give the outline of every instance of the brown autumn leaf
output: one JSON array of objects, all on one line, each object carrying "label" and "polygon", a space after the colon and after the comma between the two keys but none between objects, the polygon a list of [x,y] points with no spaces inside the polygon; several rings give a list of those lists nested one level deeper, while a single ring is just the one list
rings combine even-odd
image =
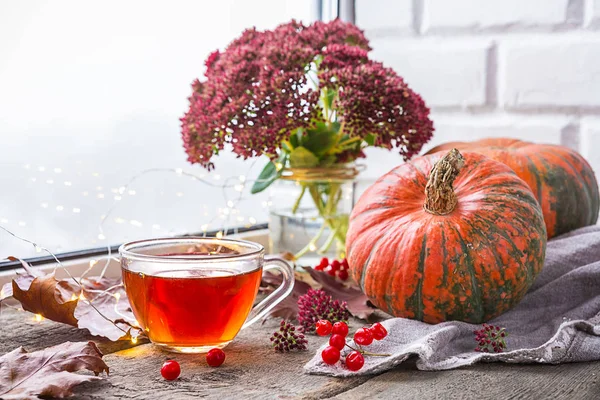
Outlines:
[{"label": "brown autumn leaf", "polygon": [[44,274],[30,267],[22,261],[25,273],[20,274],[12,281],[10,290],[3,288],[4,297],[7,297],[5,292],[12,293],[12,297],[20,302],[24,310],[39,314],[48,319],[84,329],[88,329],[92,335],[102,336],[114,341],[123,338],[140,335],[141,330],[130,323],[135,320],[120,278],[103,278],[93,277],[80,279],[78,284],[71,278],[60,280],[56,279],[54,273]]},{"label": "brown autumn leaf", "polygon": [[[109,373],[109,368],[102,359],[102,354],[93,342],[67,342],[51,347],[30,353],[20,347],[0,357],[0,398],[7,400],[12,399],[36,399],[40,396],[63,398],[72,394],[71,389],[79,383],[103,379],[96,375],[102,372]],[[72,373],[84,369],[93,372],[96,376],[78,374]]]},{"label": "brown autumn leaf", "polygon": [[[298,312],[298,307],[297,302],[300,296],[304,295],[311,288],[318,288],[322,289],[335,300],[346,301],[348,309],[353,316],[357,318],[367,320],[376,313],[377,308],[372,305],[365,294],[356,286],[343,283],[332,277],[326,273],[309,267],[303,267],[308,274],[295,272],[295,283],[294,288],[289,296],[271,310],[270,316],[292,320],[296,319]],[[281,284],[281,275],[267,272],[263,276],[261,284],[261,290],[267,294],[271,292]]]},{"label": "brown autumn leaf", "polygon": [[[294,287],[291,293],[271,310],[269,314],[272,317],[278,317],[287,320],[292,320],[296,319],[298,312],[298,306],[297,302],[299,297],[306,293],[311,287],[308,283],[304,282],[297,272],[295,272],[295,280]],[[269,294],[275,290],[282,282],[282,276],[268,271],[263,274],[263,277],[261,283],[261,291],[266,294]]]}]

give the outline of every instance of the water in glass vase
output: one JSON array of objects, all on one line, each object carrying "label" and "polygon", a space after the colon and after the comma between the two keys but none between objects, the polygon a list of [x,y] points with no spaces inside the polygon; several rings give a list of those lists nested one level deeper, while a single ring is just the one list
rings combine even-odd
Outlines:
[{"label": "water in glass vase", "polygon": [[345,240],[349,217],[354,201],[354,188],[355,184],[353,180],[313,180],[307,181],[301,180],[279,179],[270,189],[271,208],[269,215],[269,232],[271,252],[276,253],[290,252],[297,258],[301,260],[302,265],[316,265],[319,259],[325,256],[329,258],[340,259],[345,257]]},{"label": "water in glass vase", "polygon": [[[317,265],[321,257],[338,258],[345,251],[343,246],[338,240],[328,244],[328,239],[332,237],[330,228],[315,209],[300,209],[294,213],[290,210],[271,210],[269,217],[269,231],[271,251],[276,254],[287,252],[294,254],[304,253],[301,258],[308,265]],[[348,213],[331,217],[341,221],[347,221]]]},{"label": "water in glass vase", "polygon": [[262,268],[244,273],[234,269],[186,270],[162,271],[151,275],[122,269],[123,281],[135,316],[153,343],[173,348],[191,348],[195,351],[199,348],[222,347],[229,343],[237,334],[246,320],[257,294],[262,274]]}]

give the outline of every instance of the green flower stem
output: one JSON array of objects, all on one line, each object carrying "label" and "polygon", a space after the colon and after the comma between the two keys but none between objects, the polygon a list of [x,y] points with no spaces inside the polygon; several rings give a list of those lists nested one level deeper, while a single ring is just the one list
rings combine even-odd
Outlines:
[{"label": "green flower stem", "polygon": [[304,248],[303,248],[297,253],[294,256],[295,259],[299,259],[301,257],[309,251],[311,251],[311,247],[316,245],[316,243],[323,233],[326,227],[326,224],[323,224],[317,233],[307,244]]},{"label": "green flower stem", "polygon": [[322,247],[316,251],[320,254],[326,253],[334,242],[337,240],[337,247],[339,252],[344,250],[346,232],[347,230],[347,218],[337,215],[337,208],[342,196],[341,184],[337,183],[329,183],[327,189],[327,198],[325,203],[319,190],[319,185],[324,185],[321,183],[307,183],[303,185],[303,190],[300,197],[304,195],[306,188],[311,196],[319,215],[324,221],[317,235],[302,249],[294,257],[299,258],[308,252],[316,243],[323,233],[325,228],[329,227],[331,233]]},{"label": "green flower stem", "polygon": [[299,196],[297,198],[292,208],[292,214],[295,214],[297,211],[299,207],[301,201],[306,191],[306,186],[305,184],[301,184],[302,186],[301,192]]}]

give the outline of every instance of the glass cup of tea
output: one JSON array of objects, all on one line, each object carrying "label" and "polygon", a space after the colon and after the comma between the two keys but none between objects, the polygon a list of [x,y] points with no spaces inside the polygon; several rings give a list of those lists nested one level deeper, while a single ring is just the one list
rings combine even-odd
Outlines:
[{"label": "glass cup of tea", "polygon": [[[233,340],[240,330],[249,326],[263,317],[292,291],[294,283],[293,268],[283,259],[275,257],[265,257],[263,246],[249,241],[211,238],[194,238],[190,237],[141,240],[124,244],[119,248],[123,281],[134,315],[151,342],[169,351],[185,353],[204,353],[215,347],[223,348]],[[282,277],[282,283],[276,290],[254,307],[263,271],[278,269]]]}]

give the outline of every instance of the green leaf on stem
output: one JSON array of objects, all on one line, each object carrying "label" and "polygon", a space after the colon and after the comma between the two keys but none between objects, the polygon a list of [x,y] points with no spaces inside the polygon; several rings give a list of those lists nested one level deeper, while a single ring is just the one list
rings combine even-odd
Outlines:
[{"label": "green leaf on stem", "polygon": [[333,102],[337,94],[337,91],[328,88],[324,88],[324,94],[323,99],[324,105],[326,109],[331,110],[332,108]]},{"label": "green leaf on stem", "polygon": [[375,144],[375,140],[376,138],[374,134],[368,134],[364,139],[364,141],[369,145],[367,146],[372,146]]},{"label": "green leaf on stem", "polygon": [[310,151],[318,157],[321,157],[334,147],[335,147],[338,142],[338,132],[336,126],[339,130],[339,124],[335,124],[328,125],[322,122],[316,123],[314,128],[308,130],[302,138],[302,146]]},{"label": "green leaf on stem", "polygon": [[[254,183],[251,189],[251,193],[254,194],[264,191],[267,188],[276,180],[282,176],[283,168],[278,170],[276,165],[273,161],[269,161],[265,166],[259,175],[258,179]],[[283,153],[278,162],[285,166],[288,155]]]},{"label": "green leaf on stem", "polygon": [[292,168],[309,168],[317,166],[319,163],[318,157],[309,150],[303,146],[299,146],[294,149],[290,154],[290,164]]}]

